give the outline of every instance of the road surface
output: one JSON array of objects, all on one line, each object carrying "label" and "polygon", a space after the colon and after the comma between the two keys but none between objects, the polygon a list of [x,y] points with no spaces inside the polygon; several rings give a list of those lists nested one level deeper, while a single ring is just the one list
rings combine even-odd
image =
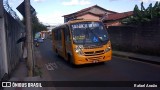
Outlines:
[{"label": "road surface", "polygon": [[[125,58],[113,56],[112,60],[103,64],[85,65],[84,65],[77,67],[72,67],[67,61],[63,60],[63,58],[57,56],[52,50],[52,41],[48,39],[43,42],[45,43],[40,43],[40,45],[37,49],[43,61],[43,66],[48,72],[51,78],[50,80],[53,81],[116,81],[114,82],[119,81],[160,81],[160,66],[158,65],[142,62]],[[106,87],[92,88],[87,87],[79,88],[76,87],[76,90],[78,89],[80,90],[84,89],[85,90],[100,90],[113,89],[118,90],[116,89],[126,90],[124,89],[128,90],[128,88],[110,88]],[[60,90],[75,90],[75,88],[58,88],[58,87],[55,89]],[[147,88],[147,90],[153,90],[156,88]],[[140,88],[135,89],[134,87],[134,90],[142,90],[144,89]]]}]

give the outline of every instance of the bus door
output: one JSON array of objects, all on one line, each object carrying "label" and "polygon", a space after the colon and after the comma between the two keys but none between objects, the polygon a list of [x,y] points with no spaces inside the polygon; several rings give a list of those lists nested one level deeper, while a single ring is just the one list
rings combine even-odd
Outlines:
[{"label": "bus door", "polygon": [[62,47],[62,52],[61,50],[62,54],[62,55],[65,59],[66,57],[66,51],[65,38],[65,27],[62,27],[61,30],[61,39],[62,37],[61,41]]},{"label": "bus door", "polygon": [[65,51],[64,49],[65,53],[65,57],[66,55],[65,59],[67,60],[68,58],[68,54],[71,54],[71,45],[72,47],[71,42],[70,34],[69,27],[66,25],[64,29],[64,39]]},{"label": "bus door", "polygon": [[56,43],[56,52],[62,56],[63,55],[63,51],[62,38],[62,29],[60,28],[59,27],[56,31],[57,34],[56,35],[57,39],[55,45]]}]

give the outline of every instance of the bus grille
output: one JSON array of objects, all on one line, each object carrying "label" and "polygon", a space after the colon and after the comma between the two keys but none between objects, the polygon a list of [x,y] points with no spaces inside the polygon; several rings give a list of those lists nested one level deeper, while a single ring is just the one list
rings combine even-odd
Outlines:
[{"label": "bus grille", "polygon": [[90,49],[101,48],[103,46],[88,46],[86,47],[85,45],[84,49]]},{"label": "bus grille", "polygon": [[85,56],[91,56],[104,54],[104,50],[98,50],[100,51],[96,51],[84,52]]}]

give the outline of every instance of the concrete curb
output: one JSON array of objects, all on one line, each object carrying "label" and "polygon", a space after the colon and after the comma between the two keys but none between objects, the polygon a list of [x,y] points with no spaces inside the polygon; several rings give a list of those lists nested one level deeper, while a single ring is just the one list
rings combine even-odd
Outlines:
[{"label": "concrete curb", "polygon": [[139,54],[135,53],[128,52],[118,51],[113,51],[113,55],[116,56],[124,57],[136,60],[146,62],[160,65],[160,57],[156,56],[152,56]]}]

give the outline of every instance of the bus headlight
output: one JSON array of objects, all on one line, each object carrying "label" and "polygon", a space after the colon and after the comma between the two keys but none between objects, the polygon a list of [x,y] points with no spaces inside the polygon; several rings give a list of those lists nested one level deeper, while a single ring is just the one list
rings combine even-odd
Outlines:
[{"label": "bus headlight", "polygon": [[83,54],[81,49],[78,47],[76,49],[75,47],[75,52],[80,55],[82,55]]},{"label": "bus headlight", "polygon": [[110,46],[106,48],[105,51],[106,52],[110,51],[111,49],[111,47]]}]

